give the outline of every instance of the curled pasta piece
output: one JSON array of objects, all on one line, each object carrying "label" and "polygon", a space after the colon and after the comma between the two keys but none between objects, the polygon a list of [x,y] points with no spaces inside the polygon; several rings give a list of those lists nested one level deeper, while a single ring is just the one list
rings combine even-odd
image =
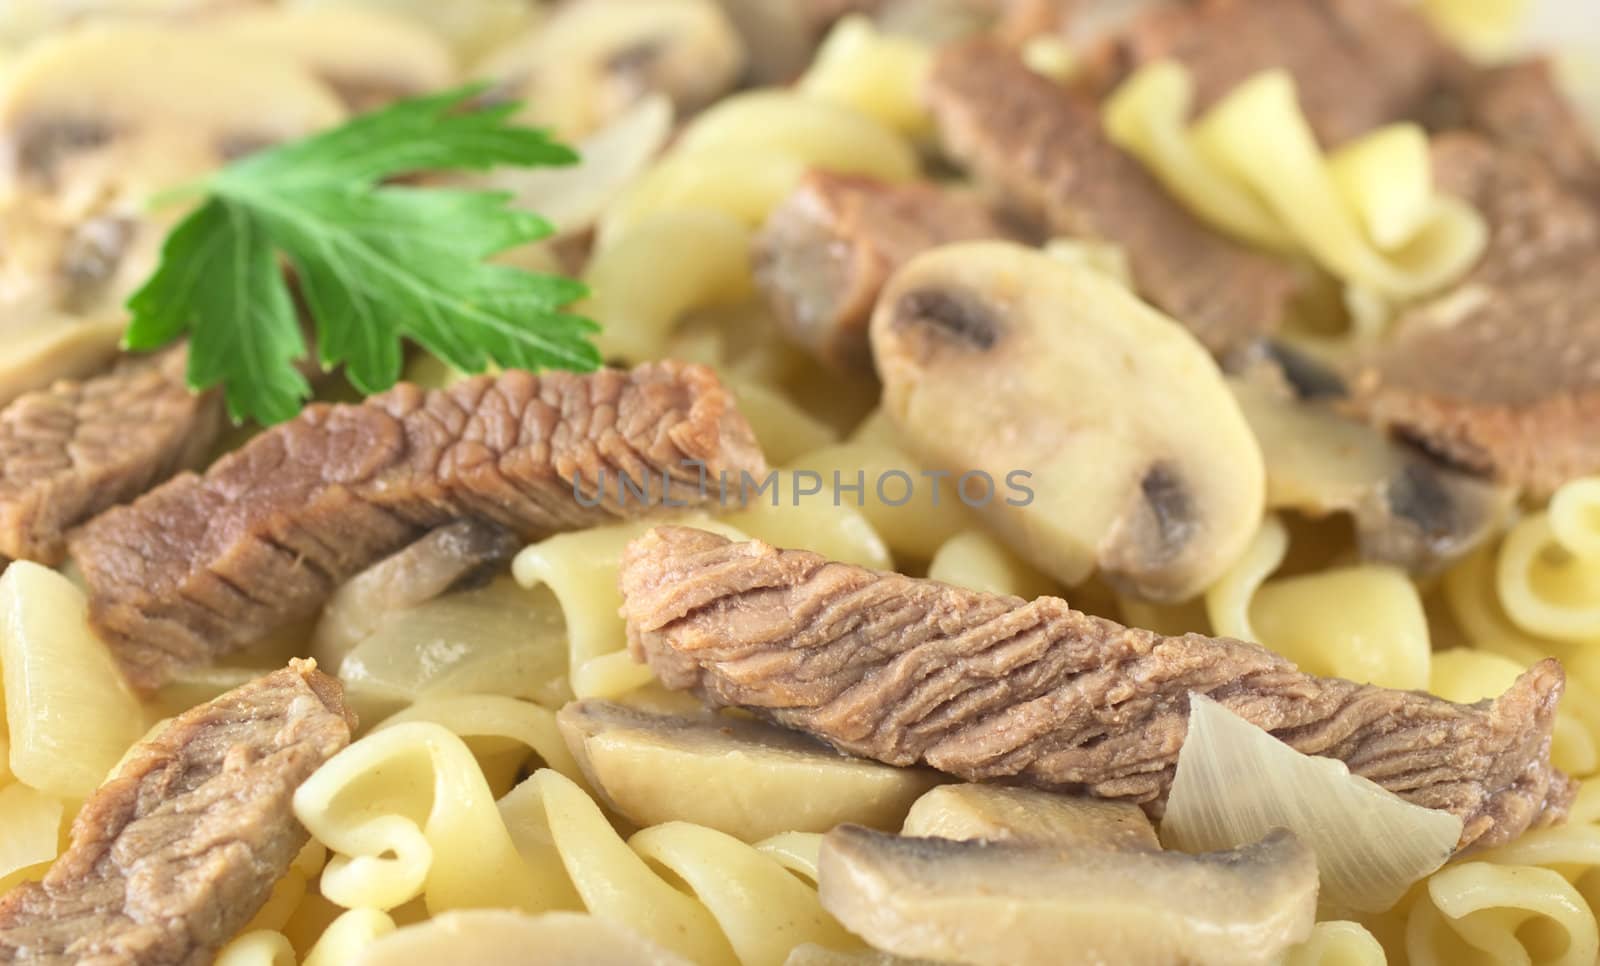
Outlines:
[{"label": "curled pasta piece", "polygon": [[306,955],[303,966],[342,966],[353,962],[370,945],[396,929],[396,924],[390,916],[378,909],[350,909],[341,914],[326,928]]},{"label": "curled pasta piece", "polygon": [[1473,861],[1450,866],[1429,878],[1426,891],[1413,907],[1407,923],[1406,949],[1413,966],[1462,966],[1521,963],[1540,966],[1591,966],[1600,952],[1600,936],[1592,908],[1568,881],[1551,869]]},{"label": "curled pasta piece", "polygon": [[533,703],[493,694],[467,694],[423,698],[380,723],[373,729],[374,733],[410,722],[422,721],[442,725],[460,737],[495,737],[509,739],[530,748],[547,766],[581,782],[581,772],[556,725],[555,712]]},{"label": "curled pasta piece", "polygon": [[918,170],[916,155],[906,140],[870,117],[836,103],[792,91],[766,90],[744,93],[723,100],[691,122],[667,156],[625,191],[601,220],[597,244],[602,250],[618,243],[652,214],[673,210],[715,210],[730,214],[753,227],[793,188],[806,168],[814,167],[896,181],[912,178]]},{"label": "curled pasta piece", "polygon": [[1243,240],[1269,249],[1307,255],[1346,283],[1393,300],[1415,298],[1441,289],[1468,271],[1487,245],[1488,229],[1480,213],[1462,201],[1433,192],[1425,135],[1412,125],[1383,128],[1325,157],[1299,107],[1293,78],[1283,70],[1268,70],[1247,79],[1191,126],[1187,119],[1193,100],[1193,78],[1183,66],[1166,60],[1142,67],[1111,96],[1104,113],[1110,138],[1141,159],[1164,184],[1203,219]]},{"label": "curled pasta piece", "polygon": [[1498,653],[1525,664],[1547,657],[1559,658],[1567,675],[1567,695],[1575,698],[1579,693],[1600,694],[1600,649],[1530,633],[1519,626],[1508,615],[1501,597],[1502,589],[1498,580],[1498,546],[1486,545],[1471,553],[1446,574],[1443,591],[1452,616],[1474,647]]},{"label": "curled pasta piece", "polygon": [[[749,262],[749,229],[720,209],[664,211],[632,227],[626,237],[596,253],[585,276],[593,295],[585,309],[602,326],[596,344],[607,357],[637,362],[660,356],[673,327],[689,310],[740,301],[754,291]],[[673,251],[673,258],[663,259],[663,251]]]},{"label": "curled pasta piece", "polygon": [[[769,852],[703,826],[675,821],[644,829],[625,842],[582,788],[553,771],[537,772],[502,801],[502,812],[522,836],[550,842],[583,905],[592,915],[628,926],[643,936],[698,963],[782,964],[792,947],[808,942],[832,948],[857,948],[860,944],[823,910],[815,892]],[[671,874],[671,880],[656,871],[657,867]]]},{"label": "curled pasta piece", "polygon": [[1524,631],[1577,644],[1600,645],[1600,476],[1568,482],[1555,493],[1547,511],[1530,516],[1514,526],[1506,536],[1498,558],[1497,575],[1499,597],[1509,617]]},{"label": "curled pasta piece", "polygon": [[570,887],[546,868],[525,862],[513,843],[478,764],[462,739],[440,724],[410,720],[363,737],[329,761],[295,792],[294,813],[313,835],[333,852],[320,878],[321,895],[346,908],[392,909],[422,895],[430,915],[452,908],[496,906],[533,911],[562,907],[570,902]]},{"label": "curled pasta piece", "polygon": [[1335,920],[1315,923],[1311,937],[1307,941],[1288,950],[1283,966],[1386,966],[1387,960],[1383,947],[1366,928],[1355,922]]},{"label": "curled pasta piece", "polygon": [[1215,633],[1257,642],[1289,658],[1307,672],[1402,689],[1415,689],[1427,686],[1430,655],[1430,634],[1420,595],[1405,574],[1396,568],[1377,565],[1339,567],[1268,581],[1267,577],[1281,565],[1290,541],[1280,520],[1269,516],[1240,560],[1206,592],[1207,612]]},{"label": "curled pasta piece", "polygon": [[983,592],[1031,598],[1058,592],[1054,582],[1021,559],[988,533],[975,529],[962,532],[944,543],[935,554],[929,565],[928,577]]},{"label": "curled pasta piece", "polygon": [[216,966],[295,966],[296,958],[293,947],[285,936],[278,932],[270,930],[255,930],[240,935],[221,950],[215,960]]},{"label": "curled pasta piece", "polygon": [[842,19],[833,27],[797,86],[802,92],[849,107],[905,135],[919,137],[931,134],[932,120],[920,94],[931,65],[931,53],[925,45],[911,38],[883,35],[865,15],[855,14]]}]

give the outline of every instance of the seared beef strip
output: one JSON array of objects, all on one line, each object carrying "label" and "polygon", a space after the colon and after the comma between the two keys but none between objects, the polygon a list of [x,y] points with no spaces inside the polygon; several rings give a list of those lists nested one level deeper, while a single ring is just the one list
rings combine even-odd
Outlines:
[{"label": "seared beef strip", "polygon": [[866,329],[878,295],[890,275],[914,255],[943,243],[972,239],[1015,236],[975,195],[926,183],[891,184],[860,176],[814,171],[770,214],[754,245],[756,276],[774,310],[780,327],[792,340],[835,368],[871,375],[873,367]]},{"label": "seared beef strip", "polygon": [[71,845],[40,882],[23,884],[0,900],[0,963],[206,964],[254,916],[309,837],[291,810],[293,792],[320,766],[349,743],[355,723],[336,680],[315,670],[315,662],[295,661],[287,668],[267,675],[181,715],[131,751],[119,770],[86,802],[73,827]]},{"label": "seared beef strip", "polygon": [[1595,134],[1589,130],[1556,84],[1549,61],[1536,59],[1489,69],[1472,78],[1467,99],[1467,122],[1474,128],[1502,145],[1524,151],[1548,164],[1567,185],[1582,194],[1593,203],[1600,204],[1600,159],[1596,152]]},{"label": "seared beef strip", "polygon": [[1135,159],[1116,148],[1102,132],[1098,104],[1086,93],[1069,89],[1030,70],[1015,53],[991,42],[979,41],[946,47],[936,59],[928,91],[944,148],[1010,209],[1047,227],[1052,233],[1100,239],[1122,246],[1129,257],[1137,290],[1149,301],[1187,326],[1213,352],[1220,353],[1276,328],[1298,280],[1288,263],[1249,249],[1209,229],[1166,192]]},{"label": "seared beef strip", "polygon": [[1143,64],[1167,58],[1187,66],[1196,82],[1196,108],[1202,112],[1250,76],[1273,67],[1287,70],[1296,82],[1300,103],[1315,134],[1325,146],[1335,146],[1389,122],[1425,116],[1441,92],[1451,89],[1470,69],[1415,10],[1396,0],[1201,0],[1155,7],[1131,23],[1093,59],[1099,61],[1090,81],[1102,95]]},{"label": "seared beef strip", "polygon": [[[70,548],[88,583],[91,619],[137,688],[154,690],[178,667],[208,662],[288,622],[312,615],[345,580],[446,522],[471,517],[497,524],[527,540],[647,512],[664,505],[663,488],[677,506],[706,501],[720,472],[763,471],[765,464],[750,429],[713,373],[706,367],[667,362],[585,375],[512,371],[429,392],[406,384],[356,405],[312,405],[298,418],[264,432],[199,475],[185,473],[130,504],[97,517],[75,535]],[[649,489],[649,500],[619,489],[619,475]],[[703,488],[700,468],[685,461],[700,461],[713,485]]]},{"label": "seared beef strip", "polygon": [[1523,487],[1534,497],[1545,497],[1571,478],[1600,471],[1600,210],[1568,189],[1540,160],[1465,133],[1435,138],[1433,153],[1435,176],[1442,189],[1467,199],[1485,215],[1491,227],[1490,247],[1479,264],[1456,290],[1407,312],[1397,321],[1394,335],[1380,347],[1353,380],[1357,405],[1376,422],[1392,427],[1452,463]]},{"label": "seared beef strip", "polygon": [[922,762],[968,780],[1017,780],[1041,787],[1139,802],[1159,811],[1186,734],[1190,693],[1203,693],[1304,753],[1332,757],[1413,803],[1454,813],[1465,821],[1460,847],[1495,845],[1564,816],[1576,786],[1548,762],[1551,731],[1565,677],[1554,660],[1536,665],[1499,698],[1464,707],[1430,696],[1308,675],[1256,644],[1192,634],[1170,638],[1073,611],[1061,598],[1043,597],[1031,602],[828,561],[811,552],[775,549],[757,540],[738,544],[699,530],[663,526],[630,544],[620,576],[631,649],[671,688],[693,690],[714,706],[739,706],[830,742],[841,750],[902,766]]},{"label": "seared beef strip", "polygon": [[130,358],[109,372],[79,382],[61,381],[49,388],[25,394],[0,411],[0,555],[58,565],[65,555],[67,531],[107,507],[129,500],[179,470],[199,464],[221,429],[221,401],[213,394],[193,394],[184,382],[187,352],[175,348],[154,359]]}]

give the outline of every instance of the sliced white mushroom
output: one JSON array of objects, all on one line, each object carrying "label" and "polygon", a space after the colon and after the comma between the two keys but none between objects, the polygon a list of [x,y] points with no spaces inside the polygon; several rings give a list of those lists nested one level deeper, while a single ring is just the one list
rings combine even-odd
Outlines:
[{"label": "sliced white mushroom", "polygon": [[687,961],[643,938],[617,922],[579,913],[555,912],[536,916],[509,910],[453,910],[394,931],[356,953],[354,966],[515,966],[533,961],[548,966],[688,966]]},{"label": "sliced white mushroom", "polygon": [[456,65],[452,52],[440,37],[412,18],[375,8],[349,6],[299,9],[270,7],[249,8],[205,21],[194,28],[227,44],[252,48],[289,57],[329,84],[353,112],[363,112],[397,99],[447,87],[455,81]]},{"label": "sliced white mushroom", "polygon": [[557,9],[541,27],[484,60],[476,72],[498,83],[505,96],[524,102],[526,119],[550,127],[567,138],[582,138],[649,93],[665,94],[683,116],[704,106],[735,85],[745,60],[742,46],[729,20],[713,0],[575,0]]},{"label": "sliced white mushroom", "polygon": [[1325,403],[1294,398],[1256,382],[1234,379],[1229,384],[1260,445],[1266,465],[1268,507],[1291,509],[1315,518],[1344,512],[1353,518],[1363,558],[1398,565],[1420,575],[1434,574],[1498,531],[1514,497],[1511,489],[1446,466],[1415,447],[1392,439],[1370,425],[1347,416]]},{"label": "sliced white mushroom", "polygon": [[111,356],[124,323],[121,303],[151,270],[167,228],[184,213],[180,207],[149,211],[146,201],[157,191],[200,177],[242,151],[306,134],[342,119],[344,110],[330,89],[294,61],[273,53],[224,43],[197,30],[142,23],[76,31],[39,42],[11,68],[0,91],[0,387],[0,405],[21,392],[94,372]]},{"label": "sliced white mushroom", "polygon": [[345,111],[332,90],[291,58],[256,48],[225,43],[198,30],[139,23],[86,29],[49,38],[34,46],[14,65],[0,94],[0,199],[24,192],[53,199],[64,222],[80,218],[105,205],[107,198],[135,199],[141,205],[154,191],[184,182],[241,153],[280,141],[298,137],[342,120]]},{"label": "sliced white mushroom", "polygon": [[506,39],[536,28],[541,15],[541,5],[531,0],[279,0],[286,8],[319,10],[356,7],[400,15],[422,25],[444,41],[450,47],[461,64],[471,63],[488,52],[504,44]]},{"label": "sliced white mushroom", "polygon": [[[1065,583],[1078,584],[1098,568],[1117,589],[1152,600],[1179,600],[1192,596],[1215,580],[1248,544],[1263,511],[1265,485],[1261,452],[1212,357],[1180,326],[1098,271],[1008,242],[970,242],[947,246],[916,257],[891,279],[879,301],[871,326],[872,347],[884,390],[884,405],[906,446],[925,464],[950,473],[968,506],[973,506],[1020,556]],[[1015,481],[1032,490],[1031,498],[1007,485]]]},{"label": "sliced white mushroom", "polygon": [[1276,962],[1286,949],[1310,936],[1316,911],[1317,871],[1314,853],[1290,833],[1278,829],[1251,846],[1201,855],[1145,850],[1084,849],[1058,852],[1013,844],[893,836],[845,825],[825,835],[819,859],[819,889],[823,906],[849,929],[879,949],[903,956],[977,964],[1121,964],[1133,966],[1181,963],[1246,966]]},{"label": "sliced white mushroom", "polygon": [[1015,843],[1052,848],[1096,847],[1123,850],[1159,850],[1160,844],[1153,826],[1139,806],[1130,803],[1059,794],[1032,789],[982,784],[955,784],[933,788],[914,803],[901,830],[905,836]]},{"label": "sliced white mushroom", "polygon": [[352,647],[371,634],[393,613],[423,604],[479,575],[486,579],[494,565],[507,563],[522,544],[512,533],[492,523],[475,519],[466,519],[437,528],[408,547],[371,566],[342,585],[322,610],[313,638],[316,655],[324,666],[335,668]]},{"label": "sliced white mushroom", "polygon": [[823,832],[845,822],[894,829],[913,801],[940,779],[921,769],[902,769],[842,755],[801,735],[749,719],[712,714],[692,715],[657,713],[607,701],[583,700],[564,707],[557,721],[589,782],[615,811],[644,827],[678,819],[706,825],[750,842],[788,831]]}]

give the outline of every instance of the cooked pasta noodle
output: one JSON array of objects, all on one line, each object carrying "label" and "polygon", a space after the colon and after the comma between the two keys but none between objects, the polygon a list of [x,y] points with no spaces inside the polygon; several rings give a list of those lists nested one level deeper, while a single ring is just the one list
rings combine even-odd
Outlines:
[{"label": "cooked pasta noodle", "polygon": [[[676,821],[643,829],[625,842],[581,788],[552,771],[540,771],[502,800],[501,808],[518,841],[550,842],[584,907],[592,914],[624,925],[697,963],[781,964],[795,945],[809,942],[836,948],[860,945],[823,910],[812,887],[801,882],[777,856],[793,855],[792,838],[770,851],[701,826]],[[655,871],[657,865],[674,876],[670,882]],[[683,882],[687,893],[672,883]]]},{"label": "cooked pasta noodle", "polygon": [[1249,242],[1275,250],[1304,253],[1345,281],[1393,299],[1412,298],[1439,290],[1464,273],[1479,258],[1488,240],[1483,217],[1464,202],[1432,192],[1425,138],[1418,129],[1401,126],[1381,129],[1324,156],[1297,104],[1294,82],[1284,71],[1266,71],[1247,80],[1190,126],[1187,120],[1193,97],[1193,81],[1184,67],[1168,61],[1141,67],[1105,104],[1107,133],[1120,145],[1142,159],[1175,195],[1213,224]]},{"label": "cooked pasta noodle", "polygon": [[372,731],[376,733],[411,722],[428,722],[441,725],[460,737],[485,737],[509,739],[533,752],[548,766],[576,780],[582,781],[578,766],[557,729],[553,712],[536,704],[498,695],[478,694],[424,698],[381,722]]},{"label": "cooked pasta noodle", "polygon": [[1023,561],[997,540],[980,530],[969,530],[956,535],[939,547],[929,564],[928,577],[952,584],[986,592],[1032,598],[1057,592],[1054,582]]},{"label": "cooked pasta noodle", "polygon": [[601,224],[598,243],[602,250],[624,238],[652,214],[675,210],[718,210],[751,225],[758,223],[810,166],[898,181],[912,177],[918,169],[913,151],[904,139],[868,116],[827,100],[790,91],[755,91],[728,98],[695,119],[682,134],[670,153],[614,202]]},{"label": "cooked pasta noodle", "polygon": [[570,901],[570,888],[547,868],[523,861],[500,818],[487,782],[464,741],[443,726],[425,721],[408,721],[369,734],[333,758],[295,793],[295,815],[333,853],[320,877],[320,894],[344,907],[390,910],[422,895],[430,914],[454,908],[505,907],[535,911],[561,907]]},{"label": "cooked pasta noodle", "polygon": [[1373,565],[1328,568],[1319,572],[1267,581],[1288,553],[1288,535],[1280,520],[1269,516],[1242,558],[1206,594],[1207,610],[1215,633],[1256,641],[1284,655],[1312,673],[1337,676],[1404,690],[1426,687],[1430,653],[1429,629],[1419,593],[1404,573],[1392,567]]},{"label": "cooked pasta noodle", "polygon": [[[524,547],[505,574],[404,611],[401,632],[366,623],[332,644],[312,642],[314,620],[290,625],[214,665],[184,670],[156,695],[135,696],[89,623],[86,596],[71,570],[0,561],[0,894],[42,875],[63,852],[76,811],[148,728],[314,648],[362,720],[354,741],[297,789],[292,811],[312,837],[215,962],[228,966],[359,964],[391,934],[417,925],[437,943],[488,910],[578,937],[628,933],[695,963],[887,962],[825,910],[818,889],[824,829],[842,820],[888,829],[909,795],[943,779],[931,772],[849,760],[888,782],[819,777],[841,760],[758,740],[687,768],[682,747],[621,755],[630,785],[573,735],[572,711],[724,722],[691,695],[666,690],[629,651],[617,575],[626,545],[668,520],[1000,595],[1065,595],[1077,609],[1172,635],[1196,631],[1257,641],[1308,670],[1472,703],[1503,693],[1532,662],[1554,655],[1568,675],[1549,756],[1579,780],[1600,774],[1600,476],[1573,481],[1447,571],[1437,585],[1355,559],[1347,530],[1268,514],[1243,553],[1197,598],[1165,604],[1113,594],[1101,578],[1066,588],[1025,561],[966,503],[953,475],[928,469],[903,446],[871,376],[836,374],[784,336],[752,269],[752,240],[811,168],[898,182],[945,178],[932,159],[937,125],[924,93],[938,52],[879,12],[801,26],[793,11],[746,23],[760,0],[597,0],[545,6],[514,0],[279,0],[284,8],[355,2],[401,12],[438,33],[446,76],[494,78],[493,96],[526,98],[525,116],[583,141],[581,164],[546,171],[501,170],[451,182],[501,190],[553,222],[560,235],[496,256],[510,267],[581,274],[591,293],[573,310],[601,323],[595,342],[607,364],[673,358],[710,365],[734,397],[773,471],[760,479],[704,480],[713,509],[564,532]],[[1339,351],[1365,350],[1406,304],[1447,291],[1485,251],[1488,229],[1479,211],[1436,190],[1427,130],[1391,123],[1342,144],[1319,145],[1288,71],[1258,72],[1196,117],[1196,77],[1175,61],[1137,68],[1102,105],[1106,132],[1202,221],[1316,278],[1282,337],[1305,337],[1304,300],[1349,326]],[[1589,966],[1600,961],[1600,781],[1588,782],[1564,822],[1451,862],[1415,884],[1390,908],[1355,921],[1321,920],[1283,966]],[[1524,0],[1418,0],[1419,7],[1456,41],[1480,55],[1504,49]],[[1025,38],[1048,3],[1005,11],[1028,68],[1063,83],[1101,67],[1060,29]],[[778,86],[728,93],[741,65],[761,77],[756,36],[779,21],[810,54]],[[1075,236],[1044,242],[1048,254],[1135,287],[1144,252]],[[37,2],[0,11],[0,85],[13,54],[70,16]],[[715,53],[679,81],[716,90],[658,90],[662,56],[687,31]],[[172,20],[234,0],[120,0],[69,12],[76,20],[116,10]],[[438,357],[415,352],[404,377],[428,389],[465,378]],[[726,809],[697,808],[688,800],[717,785],[751,789]],[[371,94],[332,78],[307,79],[338,117],[342,96]],[[2,278],[74,267],[30,262]],[[874,251],[886,273],[911,253]],[[236,429],[211,456],[233,449],[254,429]],[[750,748],[799,759],[777,768]],[[1570,89],[1576,59],[1556,63]],[[917,1],[889,5],[915,21]]]},{"label": "cooked pasta noodle", "polygon": [[1368,930],[1357,923],[1339,920],[1317,922],[1310,939],[1288,952],[1283,966],[1384,966],[1387,961],[1384,949]]},{"label": "cooked pasta noodle", "polygon": [[1600,476],[1567,482],[1552,498],[1548,510],[1524,518],[1507,533],[1498,557],[1497,578],[1500,601],[1510,619],[1528,633],[1580,644],[1600,646]]},{"label": "cooked pasta noodle", "polygon": [[835,25],[819,48],[810,67],[797,85],[800,91],[853,109],[907,136],[920,137],[931,133],[932,120],[920,94],[931,60],[931,51],[913,39],[883,35],[866,16],[857,14],[845,18]]},{"label": "cooked pasta noodle", "polygon": [[272,930],[261,929],[244,933],[221,950],[215,960],[216,966],[294,966],[296,960],[293,947],[285,936]]},{"label": "cooked pasta noodle", "polygon": [[394,920],[382,911],[362,908],[345,911],[329,924],[303,960],[303,966],[340,966],[354,962],[359,954],[378,939],[393,932],[396,927]]},{"label": "cooked pasta noodle", "polygon": [[1572,885],[1555,871],[1543,868],[1472,861],[1453,864],[1429,878],[1425,892],[1412,909],[1407,923],[1406,948],[1412,966],[1461,966],[1520,963],[1544,966],[1590,966],[1600,951],[1594,912]]}]

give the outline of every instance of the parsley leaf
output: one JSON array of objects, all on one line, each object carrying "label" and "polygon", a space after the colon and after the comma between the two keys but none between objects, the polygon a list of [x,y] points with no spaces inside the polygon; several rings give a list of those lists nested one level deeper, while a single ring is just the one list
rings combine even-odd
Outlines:
[{"label": "parsley leaf", "polygon": [[401,102],[326,132],[250,156],[226,167],[204,184],[209,197],[167,237],[156,272],[127,302],[133,316],[124,339],[130,349],[153,349],[189,334],[188,382],[196,390],[222,384],[231,417],[273,423],[293,417],[311,390],[295,363],[307,349],[278,255],[293,264],[303,297],[315,321],[319,361],[326,367],[343,364],[353,385],[369,395],[394,385],[402,369],[401,337],[413,339],[459,370],[482,371],[489,363],[518,368],[595,369],[601,357],[587,337],[598,327],[560,309],[587,293],[580,282],[485,262],[490,255],[548,236],[550,225],[534,214],[508,208],[505,193],[383,184],[385,179],[416,172],[572,163],[577,155],[539,131],[510,124],[516,105],[472,106],[478,86]]}]

